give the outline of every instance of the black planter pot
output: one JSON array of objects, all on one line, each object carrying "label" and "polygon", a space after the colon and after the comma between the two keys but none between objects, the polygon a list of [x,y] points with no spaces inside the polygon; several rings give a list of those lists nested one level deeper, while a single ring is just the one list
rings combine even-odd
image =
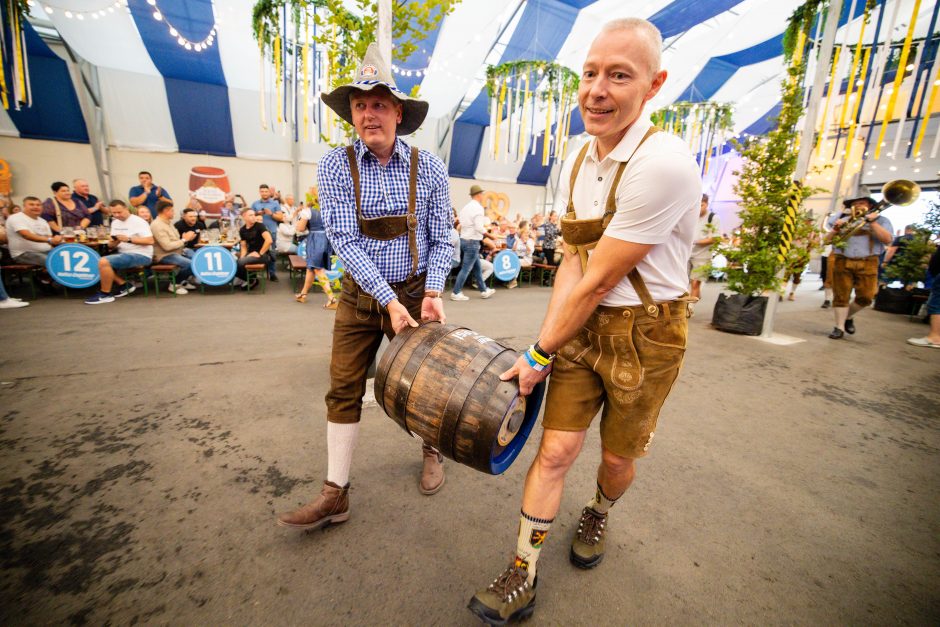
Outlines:
[{"label": "black planter pot", "polygon": [[750,335],[761,335],[768,298],[763,296],[751,296],[739,294],[728,294],[720,293],[713,311],[712,326],[722,331]]},{"label": "black planter pot", "polygon": [[878,292],[875,299],[874,308],[876,310],[888,313],[906,314],[910,314],[913,306],[912,293],[904,288],[896,288],[882,287]]}]

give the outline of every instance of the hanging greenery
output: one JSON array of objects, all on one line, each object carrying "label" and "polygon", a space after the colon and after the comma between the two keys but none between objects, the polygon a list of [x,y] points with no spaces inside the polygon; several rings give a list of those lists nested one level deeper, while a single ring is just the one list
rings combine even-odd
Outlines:
[{"label": "hanging greenery", "polygon": [[722,147],[733,129],[733,105],[708,101],[702,102],[680,101],[653,113],[651,117],[653,123],[667,132],[677,135],[685,139],[693,153],[699,158],[703,174],[707,173],[713,149]]},{"label": "hanging greenery", "polygon": [[[376,0],[356,0],[355,8],[362,17],[347,9],[343,0],[258,0],[253,7],[252,28],[264,65],[269,61],[274,67],[274,83],[278,125],[292,117],[287,102],[287,83],[295,73],[291,68],[298,67],[303,74],[304,108],[313,107],[317,113],[314,117],[322,140],[335,145],[343,143],[353,135],[353,129],[330,111],[319,110],[318,90],[329,91],[338,86],[351,82],[368,45],[376,39],[378,4]],[[393,60],[404,61],[412,55],[429,32],[435,30],[444,16],[451,13],[460,0],[396,0],[393,7],[392,37],[396,44],[393,50]],[[261,91],[262,124],[266,127],[263,94],[266,81],[262,66]],[[307,93],[312,81],[313,93]]]},{"label": "hanging greenery", "polygon": [[579,78],[576,73],[564,66],[545,60],[520,60],[487,67],[486,87],[489,98],[490,122],[491,129],[489,149],[494,160],[502,156],[505,161],[520,161],[528,153],[535,155],[538,149],[539,122],[544,121],[544,133],[541,153],[543,166],[547,166],[555,156],[563,156],[566,152],[572,112],[577,101]]},{"label": "hanging greenery", "polygon": [[[797,46],[798,34],[802,32],[807,35],[817,16],[821,14],[820,9],[829,4],[827,0],[809,0],[794,10],[789,19],[787,28],[784,33],[783,50],[785,61],[789,63]],[[866,0],[866,13],[870,13],[876,5],[878,0]],[[844,10],[848,10],[848,6],[843,4]]]},{"label": "hanging greenery", "polygon": [[28,60],[23,25],[26,21],[29,13],[29,6],[27,0],[4,0],[7,18],[0,26],[0,96],[4,109],[9,110],[12,106],[18,111],[22,103],[29,107],[32,103],[32,92],[29,77]]}]

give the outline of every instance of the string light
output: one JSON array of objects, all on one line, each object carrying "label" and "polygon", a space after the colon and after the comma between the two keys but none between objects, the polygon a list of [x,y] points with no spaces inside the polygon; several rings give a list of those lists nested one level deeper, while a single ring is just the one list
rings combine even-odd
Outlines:
[{"label": "string light", "polygon": [[156,0],[147,0],[147,3],[154,8],[152,15],[153,19],[163,23],[167,26],[168,34],[182,47],[188,51],[194,50],[200,52],[206,50],[214,44],[215,37],[219,26],[219,22],[213,7],[213,24],[205,38],[200,41],[189,40],[181,34],[177,28],[175,28],[166,16],[160,9]]},{"label": "string light", "polygon": [[52,15],[57,11],[63,14],[66,18],[71,19],[84,20],[86,16],[94,19],[98,19],[106,16],[117,8],[127,7],[127,0],[116,0],[107,2],[100,8],[81,11],[71,8],[66,8],[38,0],[29,0],[29,6],[40,6],[48,15]]}]

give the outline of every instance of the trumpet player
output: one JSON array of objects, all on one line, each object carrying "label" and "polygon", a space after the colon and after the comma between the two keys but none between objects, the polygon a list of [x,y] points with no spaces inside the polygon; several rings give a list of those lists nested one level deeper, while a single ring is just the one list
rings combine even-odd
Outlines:
[{"label": "trumpet player", "polygon": [[[880,256],[892,241],[893,227],[888,219],[880,215],[877,201],[870,197],[861,197],[843,201],[843,213],[831,217],[827,223],[830,229],[825,240],[832,243],[833,248],[830,260],[832,264],[833,311],[835,325],[828,337],[832,339],[842,339],[846,333],[855,334],[854,315],[871,304],[877,290]],[[854,303],[849,303],[853,289],[855,293]]]}]

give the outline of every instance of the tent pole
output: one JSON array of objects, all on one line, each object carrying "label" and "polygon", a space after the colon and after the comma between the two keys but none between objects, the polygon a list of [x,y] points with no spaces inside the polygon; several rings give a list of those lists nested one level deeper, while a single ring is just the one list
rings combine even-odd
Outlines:
[{"label": "tent pole", "polygon": [[110,153],[106,130],[96,67],[78,56],[63,39],[61,43],[71,59],[73,67],[77,68],[78,75],[83,89],[78,89],[81,107],[89,134],[89,140],[95,164],[101,198],[106,201],[114,198],[113,183],[111,176]]},{"label": "tent pole", "polygon": [[[809,105],[806,110],[797,163],[793,176],[794,180],[801,181],[805,178],[808,168],[810,155],[814,144],[813,140],[820,97],[816,96],[822,93],[829,71],[832,49],[838,28],[839,17],[842,9],[843,0],[831,0],[828,9],[821,46],[818,51],[816,70],[811,94],[815,97],[809,99]],[[759,337],[766,340],[773,337],[778,298],[776,293],[771,293],[768,297],[767,307],[765,312],[762,331]],[[830,89],[838,89],[838,85],[829,85]]]},{"label": "tent pole", "polygon": [[390,66],[392,59],[392,23],[393,19],[392,12],[392,0],[378,0],[378,12],[377,41],[380,53],[384,61]]}]

